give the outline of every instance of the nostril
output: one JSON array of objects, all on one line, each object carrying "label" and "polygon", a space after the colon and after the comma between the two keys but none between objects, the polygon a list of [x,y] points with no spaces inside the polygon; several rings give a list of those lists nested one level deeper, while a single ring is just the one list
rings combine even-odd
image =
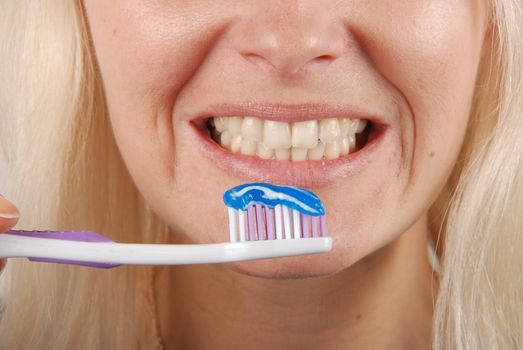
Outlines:
[{"label": "nostril", "polygon": [[277,67],[268,60],[266,59],[262,56],[258,54],[251,53],[247,53],[242,56],[248,61],[252,63],[262,69],[267,70],[271,70],[275,69],[278,70],[278,67]]},{"label": "nostril", "polygon": [[320,65],[328,64],[336,60],[338,56],[328,54],[315,57],[295,57],[289,56],[283,57],[281,56],[276,58],[274,54],[271,59],[268,59],[262,55],[254,53],[249,53],[243,55],[246,60],[265,70],[271,71],[275,71],[282,75],[294,75],[307,69],[307,66],[319,64]]},{"label": "nostril", "polygon": [[322,63],[329,63],[337,59],[338,57],[334,55],[322,55],[315,58],[314,57],[314,61]]}]

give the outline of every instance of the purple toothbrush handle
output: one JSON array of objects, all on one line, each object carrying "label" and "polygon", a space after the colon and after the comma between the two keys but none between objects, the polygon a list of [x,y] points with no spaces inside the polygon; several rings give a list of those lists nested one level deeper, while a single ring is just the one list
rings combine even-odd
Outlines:
[{"label": "purple toothbrush handle", "polygon": [[[72,241],[95,242],[112,242],[112,241],[97,233],[92,231],[30,231],[12,230],[4,233],[15,235],[39,238],[58,239]],[[28,257],[29,261],[69,264],[77,265],[100,268],[111,268],[121,266],[118,264],[110,264],[93,262],[70,260],[47,258],[42,258]]]}]

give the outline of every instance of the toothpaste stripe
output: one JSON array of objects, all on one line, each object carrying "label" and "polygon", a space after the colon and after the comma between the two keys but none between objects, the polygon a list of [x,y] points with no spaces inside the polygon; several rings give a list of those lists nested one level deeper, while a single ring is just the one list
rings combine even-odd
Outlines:
[{"label": "toothpaste stripe", "polygon": [[324,215],[324,209],[320,200],[315,194],[310,191],[291,186],[279,186],[270,184],[256,183],[238,186],[224,193],[224,200],[227,206],[237,209],[246,209],[249,205],[260,204],[274,208],[276,205],[281,204],[296,210],[304,214],[315,216]]},{"label": "toothpaste stripe", "polygon": [[240,196],[244,195],[247,192],[253,190],[259,190],[264,192],[264,196],[268,199],[274,199],[285,200],[295,204],[300,207],[304,210],[309,211],[315,211],[313,208],[307,205],[295,198],[290,196],[283,193],[279,193],[265,188],[260,186],[250,186],[238,192],[237,195]]}]

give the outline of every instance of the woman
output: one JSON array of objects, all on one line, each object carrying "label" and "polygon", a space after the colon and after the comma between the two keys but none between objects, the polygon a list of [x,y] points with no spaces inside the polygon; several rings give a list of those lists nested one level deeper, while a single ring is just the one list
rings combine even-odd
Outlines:
[{"label": "woman", "polygon": [[[309,187],[324,201],[334,249],[325,255],[210,266],[162,267],[123,267],[107,271],[49,264],[38,264],[12,259],[5,268],[5,310],[0,326],[0,347],[22,349],[46,348],[287,349],[421,349],[514,349],[523,347],[523,323],[521,238],[523,121],[521,26],[523,14],[519,1],[395,1],[393,5],[380,1],[202,1],[114,1],[86,0],[82,2],[58,1],[46,5],[31,0],[2,4],[1,138],[8,165],[10,183],[5,194],[21,212],[18,226],[27,229],[87,229],[100,232],[119,242],[195,243],[224,241],[227,234],[226,213],[219,199],[224,190],[238,184],[256,180]],[[298,144],[271,148],[283,139],[267,139],[281,130],[300,139],[306,131],[295,124],[305,122],[320,126],[327,119],[332,127],[312,150]],[[251,115],[250,123],[261,123],[267,135],[252,139],[215,125],[242,126]],[[361,129],[357,141],[337,139],[340,125],[348,120]],[[432,235],[443,265],[439,274],[432,270],[426,253]],[[1,220],[4,232],[17,221]]]}]

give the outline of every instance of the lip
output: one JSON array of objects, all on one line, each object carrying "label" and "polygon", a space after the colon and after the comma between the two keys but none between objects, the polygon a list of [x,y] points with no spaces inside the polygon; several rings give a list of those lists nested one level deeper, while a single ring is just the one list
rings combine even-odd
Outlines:
[{"label": "lip", "polygon": [[[283,105],[279,104],[257,104],[250,103],[241,105],[222,104],[209,109],[195,115],[186,117],[189,127],[200,147],[203,157],[227,175],[247,181],[266,182],[277,184],[292,185],[307,188],[316,188],[331,185],[338,181],[361,173],[365,168],[370,166],[387,138],[389,126],[384,121],[383,116],[365,113],[357,108],[338,106],[333,107],[320,104]],[[367,142],[363,148],[353,153],[333,160],[306,161],[298,162],[274,160],[265,160],[255,156],[248,156],[228,151],[212,140],[208,134],[205,126],[207,119],[214,116],[254,116],[262,119],[289,122],[294,122],[314,119],[337,118],[365,119],[372,123],[372,128],[368,136]]]},{"label": "lip", "polygon": [[241,104],[230,104],[226,103],[213,105],[206,109],[193,114],[194,115],[187,115],[187,119],[195,123],[201,123],[211,117],[220,116],[251,116],[269,120],[280,121],[290,123],[308,120],[319,120],[327,118],[337,118],[366,119],[377,125],[387,125],[385,115],[381,115],[376,112],[366,111],[355,106],[339,105],[329,105],[318,103],[294,104],[285,104],[255,103],[249,102]]}]

